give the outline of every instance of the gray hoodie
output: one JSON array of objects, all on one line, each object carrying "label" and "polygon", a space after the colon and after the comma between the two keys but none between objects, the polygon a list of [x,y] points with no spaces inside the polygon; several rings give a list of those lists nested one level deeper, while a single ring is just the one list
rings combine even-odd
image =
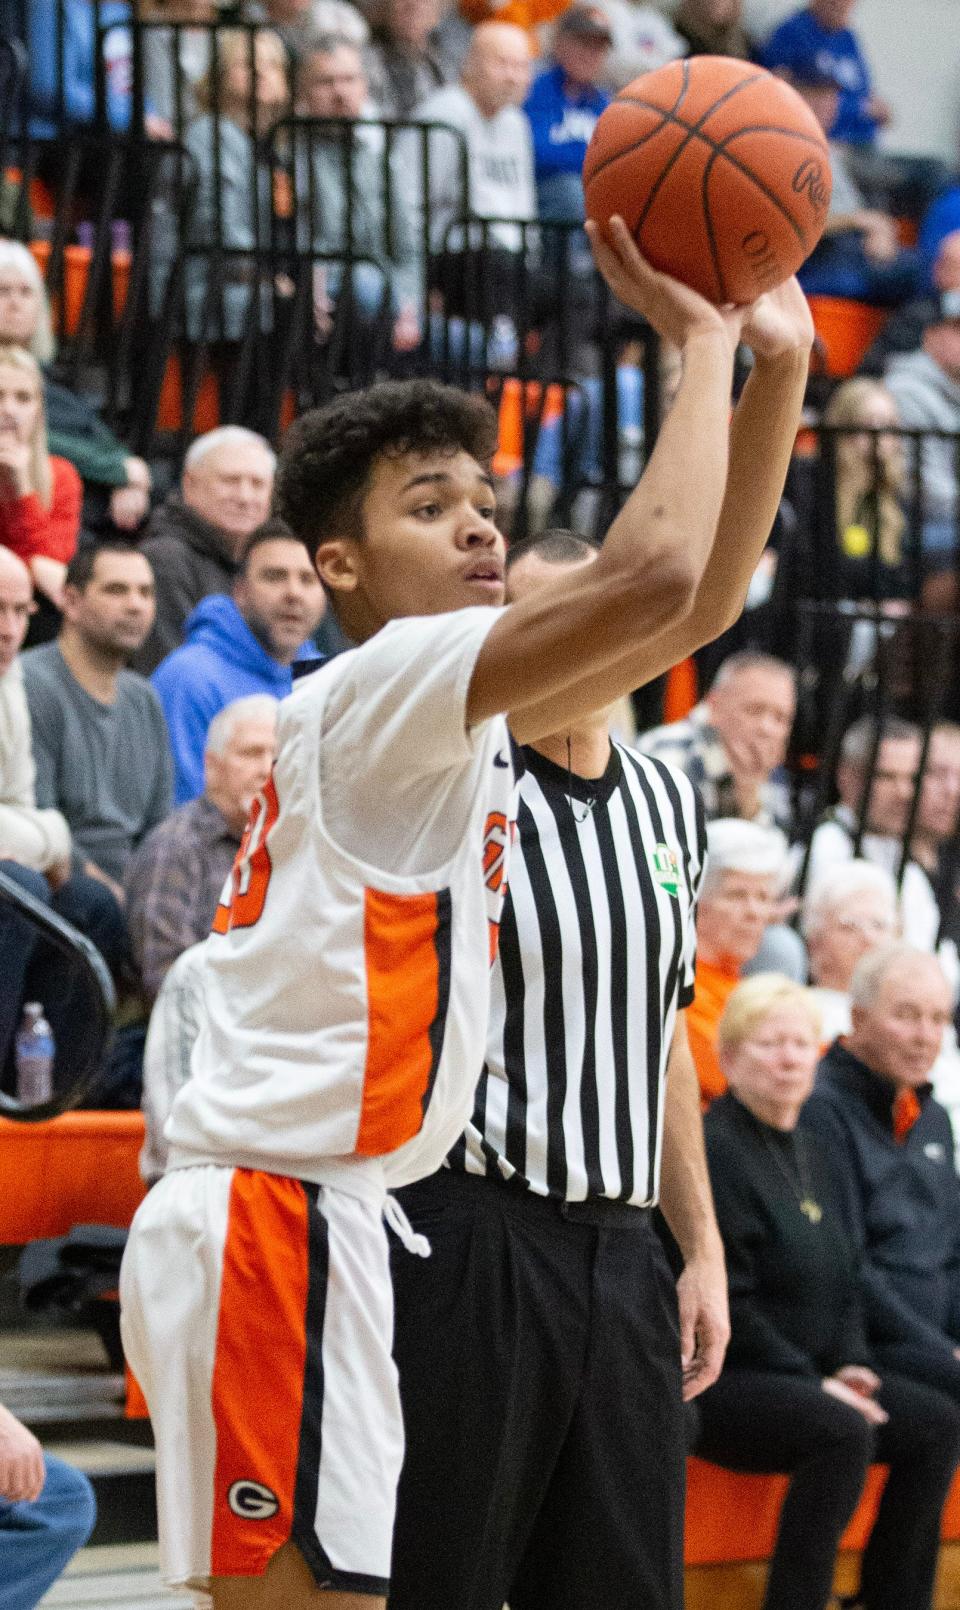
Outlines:
[{"label": "gray hoodie", "polygon": [[[908,427],[959,433],[960,429],[960,382],[953,380],[923,349],[892,358],[886,373],[886,382],[897,403],[902,423]],[[958,442],[934,438],[924,443],[921,463],[925,514],[928,519],[952,519],[955,513],[957,504],[957,468]]]}]

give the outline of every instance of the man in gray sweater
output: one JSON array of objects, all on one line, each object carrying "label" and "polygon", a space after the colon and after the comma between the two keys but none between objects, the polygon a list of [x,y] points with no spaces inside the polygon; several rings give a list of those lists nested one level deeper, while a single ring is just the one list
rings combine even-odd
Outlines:
[{"label": "man in gray sweater", "polygon": [[38,804],[61,811],[70,825],[76,854],[86,874],[104,883],[122,908],[124,875],[135,846],[170,812],[172,796],[172,764],[161,705],[148,681],[125,668],[130,655],[140,646],[152,623],[154,611],[153,573],[143,554],[114,540],[82,546],[68,567],[61,632],[57,640],[29,651],[23,658],[23,675],[32,724]]}]

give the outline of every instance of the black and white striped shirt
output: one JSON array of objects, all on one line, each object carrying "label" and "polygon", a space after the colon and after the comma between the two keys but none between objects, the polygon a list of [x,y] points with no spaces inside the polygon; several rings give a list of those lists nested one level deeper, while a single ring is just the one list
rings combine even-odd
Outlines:
[{"label": "black and white striped shirt", "polygon": [[536,1193],[573,1201],[604,1197],[646,1207],[657,1200],[662,1139],[664,1079],[678,1009],[692,1000],[695,962],[695,904],[705,860],[704,814],[694,787],[680,770],[616,744],[603,778],[588,782],[527,748],[516,752],[524,768],[520,782],[518,824],[494,978],[487,1056],[470,1125],[447,1161],[454,1170],[499,1175]]}]

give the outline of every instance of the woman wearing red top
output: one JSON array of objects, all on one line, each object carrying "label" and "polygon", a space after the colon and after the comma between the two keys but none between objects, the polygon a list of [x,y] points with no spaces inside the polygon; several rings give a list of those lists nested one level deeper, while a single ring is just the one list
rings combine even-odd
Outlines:
[{"label": "woman wearing red top", "polygon": [[78,473],[68,461],[48,453],[41,370],[34,358],[23,348],[7,347],[0,352],[0,543],[13,551],[29,566],[36,590],[59,610],[67,564],[77,548],[83,488]]}]

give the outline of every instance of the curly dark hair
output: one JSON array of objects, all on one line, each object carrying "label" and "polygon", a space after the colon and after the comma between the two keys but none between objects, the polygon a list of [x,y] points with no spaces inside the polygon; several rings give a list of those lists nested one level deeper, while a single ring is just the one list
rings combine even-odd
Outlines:
[{"label": "curly dark hair", "polygon": [[465,451],[487,468],[497,442],[497,419],[486,400],[428,379],[380,382],[365,390],[342,395],[321,408],[303,415],[286,433],[278,465],[273,498],[274,511],[305,544],[313,558],[319,543],[335,533],[359,540],[364,536],[362,504],[374,463],[379,457],[418,453]]}]

